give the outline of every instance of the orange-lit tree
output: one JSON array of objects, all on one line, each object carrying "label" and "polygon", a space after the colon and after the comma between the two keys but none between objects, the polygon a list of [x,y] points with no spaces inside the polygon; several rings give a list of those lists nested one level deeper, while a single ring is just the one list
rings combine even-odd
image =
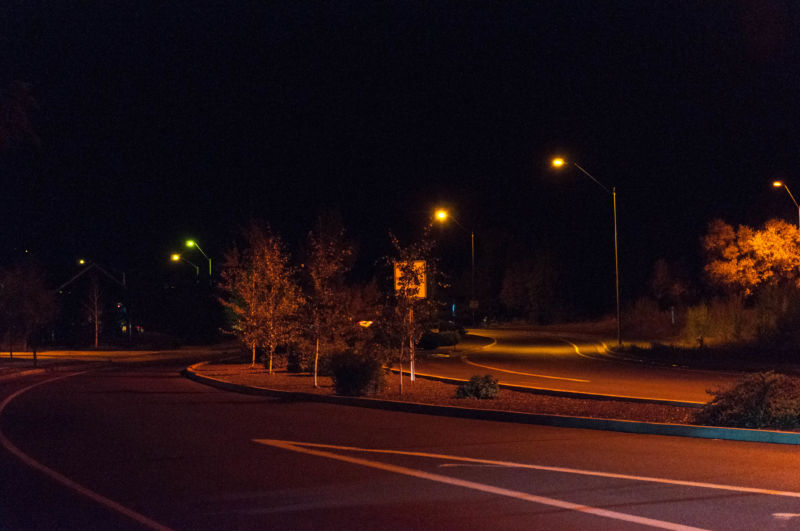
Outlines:
[{"label": "orange-lit tree", "polygon": [[758,230],[742,225],[736,229],[720,220],[713,221],[709,226],[708,232],[702,240],[708,259],[705,269],[712,281],[728,288],[741,296],[749,296],[760,286],[791,286],[800,287],[800,233],[794,225],[775,219],[766,222],[763,229]]},{"label": "orange-lit tree", "polygon": [[[389,335],[398,341],[397,358],[400,365],[400,388],[402,394],[402,368],[406,345],[408,349],[408,355],[412,378],[414,373],[413,365],[416,345],[425,331],[429,327],[431,318],[435,315],[435,303],[429,293],[422,297],[422,290],[435,284],[436,266],[432,253],[434,242],[430,236],[430,227],[427,227],[421,239],[406,246],[402,246],[396,237],[390,233],[390,238],[396,254],[392,259],[393,267],[397,267],[399,274],[395,284],[393,309],[387,321]],[[425,261],[425,274],[414,264],[419,261]]]},{"label": "orange-lit tree", "polygon": [[289,263],[289,257],[280,238],[269,230],[252,224],[245,234],[245,250],[235,248],[227,253],[221,276],[221,287],[226,295],[219,300],[229,311],[233,318],[233,330],[252,351],[252,365],[255,365],[257,347],[264,347],[267,351],[266,365],[271,375],[273,367],[273,356],[278,346],[288,344],[297,328],[297,315],[304,301]]},{"label": "orange-lit tree", "polygon": [[336,348],[344,349],[349,330],[356,326],[350,311],[352,307],[348,303],[349,293],[344,279],[352,264],[353,246],[347,241],[342,223],[332,215],[319,218],[316,229],[307,235],[308,257],[304,268],[308,276],[309,289],[307,295],[307,307],[311,317],[311,332],[314,345],[314,361],[313,365],[314,387],[318,387],[318,368],[320,356],[328,355]]}]

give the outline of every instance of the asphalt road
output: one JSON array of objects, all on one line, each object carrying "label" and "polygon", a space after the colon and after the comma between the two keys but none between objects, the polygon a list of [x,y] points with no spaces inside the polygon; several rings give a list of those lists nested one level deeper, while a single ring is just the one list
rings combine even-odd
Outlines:
[{"label": "asphalt road", "polygon": [[2,383],[0,421],[0,528],[5,529],[530,529],[639,529],[649,527],[673,529],[787,529],[800,527],[800,451],[790,446],[638,435],[437,417],[314,403],[290,402],[218,391],[179,376],[183,363],[117,365],[48,382],[49,374]]},{"label": "asphalt road", "polygon": [[712,397],[706,391],[729,385],[740,377],[739,373],[687,369],[675,367],[661,367],[620,360],[608,354],[600,341],[580,336],[516,329],[474,329],[472,333],[492,339],[496,342],[471,342],[452,348],[440,349],[447,356],[421,360],[417,365],[417,371],[467,379],[473,375],[493,374],[500,382],[518,385],[577,392],[627,396],[641,398],[705,403]]}]

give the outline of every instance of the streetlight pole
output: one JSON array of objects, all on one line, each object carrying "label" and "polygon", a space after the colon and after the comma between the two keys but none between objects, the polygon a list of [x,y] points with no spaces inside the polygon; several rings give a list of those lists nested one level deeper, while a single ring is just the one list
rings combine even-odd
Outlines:
[{"label": "streetlight pole", "polygon": [[212,261],[208,256],[197,243],[196,241],[192,240],[186,240],[186,247],[192,247],[197,248],[200,252],[206,259],[208,264],[209,285],[212,285]]},{"label": "streetlight pole", "polygon": [[795,199],[793,195],[790,191],[788,187],[784,182],[780,181],[774,181],[772,186],[778,188],[783,187],[785,189],[798,210],[798,227],[800,230],[800,205]]},{"label": "streetlight pole", "polygon": [[[435,217],[438,221],[443,222],[449,218],[453,220],[459,228],[470,233],[471,249],[471,272],[470,295],[470,307],[475,299],[475,238],[474,231],[466,229],[460,222],[445,209],[438,209],[435,214]],[[474,309],[472,309],[473,323],[474,326]]]},{"label": "streetlight pole", "polygon": [[176,253],[171,255],[171,260],[176,262],[181,261],[195,268],[196,276],[196,284],[200,283],[199,282],[199,266],[188,260],[182,257],[182,255]]},{"label": "streetlight pole", "polygon": [[[615,266],[615,281],[616,303],[617,339],[618,346],[622,346],[621,327],[620,292],[619,275],[618,244],[617,213],[616,190],[615,186],[610,189],[599,181],[575,161],[571,164],[606,191],[612,195],[613,215],[614,244]],[[561,167],[567,162],[562,158],[556,158],[552,160],[552,165],[557,168]]]}]

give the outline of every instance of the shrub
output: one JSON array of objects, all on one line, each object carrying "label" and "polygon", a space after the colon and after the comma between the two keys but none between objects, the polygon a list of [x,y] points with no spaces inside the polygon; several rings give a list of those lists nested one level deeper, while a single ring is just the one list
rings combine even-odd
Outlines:
[{"label": "shrub", "polygon": [[469,381],[458,386],[456,396],[458,398],[467,398],[492,399],[496,397],[499,391],[498,380],[488,374],[484,376],[475,375],[471,377]]},{"label": "shrub", "polygon": [[686,322],[684,333],[687,340],[691,342],[695,342],[702,347],[708,339],[718,343],[727,343],[753,339],[756,335],[758,326],[755,313],[752,309],[747,309],[739,298],[728,298],[726,299],[715,299],[708,303],[701,303],[687,309]]},{"label": "shrub", "polygon": [[362,396],[370,390],[377,390],[383,384],[383,372],[380,361],[351,351],[347,351],[330,356],[329,367],[336,394],[348,396]]},{"label": "shrub", "polygon": [[457,345],[460,341],[460,337],[459,332],[455,330],[451,330],[435,332],[429,330],[429,331],[424,332],[417,345],[418,348],[425,350],[430,350],[445,346],[452,346]]},{"label": "shrub", "polygon": [[745,428],[795,429],[800,423],[800,380],[770,371],[745,376],[731,388],[713,391],[714,397],[696,416],[695,421],[700,424]]}]

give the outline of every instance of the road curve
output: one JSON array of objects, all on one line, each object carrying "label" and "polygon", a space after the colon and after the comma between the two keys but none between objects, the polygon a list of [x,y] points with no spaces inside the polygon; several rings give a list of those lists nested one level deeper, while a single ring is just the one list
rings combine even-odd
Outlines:
[{"label": "road curve", "polygon": [[[117,366],[51,381],[31,380],[0,386],[2,400],[15,395],[0,413],[0,432],[24,455],[97,495],[92,498],[42,473],[3,449],[0,476],[13,480],[0,482],[0,514],[4,529],[138,529],[159,526],[172,529],[483,529],[487,528],[640,529],[642,525],[667,529],[781,529],[796,523],[800,493],[800,455],[790,446],[613,433],[428,416],[333,405],[283,401],[219,391],[179,377],[180,363],[155,365]],[[99,504],[99,496],[148,519],[141,522],[109,505]]]},{"label": "road curve", "polygon": [[581,336],[577,337],[568,335],[518,329],[472,329],[470,333],[489,339],[483,342],[469,341],[457,347],[441,349],[442,355],[419,360],[417,371],[465,379],[476,374],[492,374],[502,383],[574,392],[616,395],[636,398],[704,403],[712,397],[706,391],[729,385],[739,377],[738,373],[695,370],[673,367],[661,367],[621,360],[610,355],[602,342]]}]

